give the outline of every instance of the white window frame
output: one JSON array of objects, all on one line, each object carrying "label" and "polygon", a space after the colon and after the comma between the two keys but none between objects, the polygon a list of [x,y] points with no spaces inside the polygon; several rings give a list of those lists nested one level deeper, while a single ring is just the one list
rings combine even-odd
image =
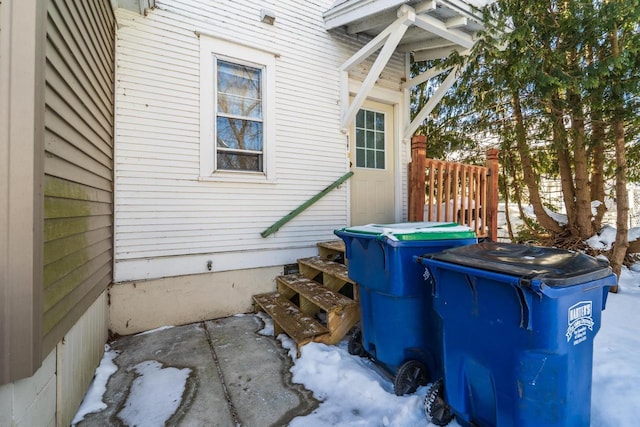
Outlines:
[{"label": "white window frame", "polygon": [[[276,182],[275,153],[275,69],[276,55],[241,44],[218,38],[200,34],[200,167],[199,180],[206,181],[254,182]],[[262,69],[263,127],[263,171],[227,170],[217,169],[216,156],[215,128],[216,124],[216,63],[218,59]]]}]

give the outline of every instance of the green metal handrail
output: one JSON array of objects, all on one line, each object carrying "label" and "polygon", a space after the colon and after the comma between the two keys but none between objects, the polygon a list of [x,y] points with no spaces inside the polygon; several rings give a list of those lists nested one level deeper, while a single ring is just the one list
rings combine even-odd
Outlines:
[{"label": "green metal handrail", "polygon": [[261,233],[261,237],[265,238],[279,230],[284,225],[316,202],[324,196],[350,178],[354,173],[350,171],[331,184],[314,196],[276,222]]}]

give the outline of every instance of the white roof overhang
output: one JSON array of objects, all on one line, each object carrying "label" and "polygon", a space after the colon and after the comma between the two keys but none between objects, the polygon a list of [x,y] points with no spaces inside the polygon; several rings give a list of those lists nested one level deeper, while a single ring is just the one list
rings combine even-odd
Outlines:
[{"label": "white roof overhang", "polygon": [[[453,50],[465,55],[471,49],[477,40],[476,33],[483,29],[482,13],[469,3],[480,5],[485,4],[487,0],[338,0],[324,15],[326,29],[330,30],[341,27],[349,34],[365,34],[373,38],[365,46],[345,61],[341,67],[342,77],[341,99],[342,113],[342,127],[345,133],[373,87],[375,82],[394,52],[412,52],[415,62],[447,57]],[[455,83],[460,67],[447,70],[435,70],[431,69],[403,84],[403,89],[408,89],[429,79],[443,72],[450,73],[412,122],[405,125],[404,137],[409,138],[442,98],[447,90]],[[353,100],[349,103],[348,72],[379,50],[381,50]]]}]

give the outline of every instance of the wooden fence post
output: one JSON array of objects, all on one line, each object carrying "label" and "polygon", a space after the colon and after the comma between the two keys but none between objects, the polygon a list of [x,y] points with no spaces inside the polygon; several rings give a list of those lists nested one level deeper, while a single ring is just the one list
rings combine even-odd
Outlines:
[{"label": "wooden fence post", "polygon": [[409,166],[409,221],[424,221],[425,193],[425,185],[426,177],[425,173],[426,161],[426,136],[422,135],[414,135],[411,140],[411,162]]},{"label": "wooden fence post", "polygon": [[499,165],[498,157],[499,153],[499,149],[489,149],[486,153],[486,165],[488,170],[487,185],[487,216],[488,236],[490,240],[496,242],[497,238],[498,203],[498,193]]}]

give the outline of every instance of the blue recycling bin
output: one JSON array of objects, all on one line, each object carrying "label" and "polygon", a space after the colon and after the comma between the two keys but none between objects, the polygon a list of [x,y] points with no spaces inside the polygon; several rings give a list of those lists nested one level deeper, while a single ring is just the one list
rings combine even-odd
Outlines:
[{"label": "blue recycling bin", "polygon": [[[605,306],[608,289],[617,281],[606,261],[578,253],[557,249],[487,242],[476,245],[451,249],[414,258],[417,262],[426,266],[425,279],[433,288],[435,309],[442,320],[444,383],[437,389],[428,393],[425,405],[429,417],[430,405],[438,406],[438,415],[452,413],[463,426],[537,427],[552,426],[589,426],[593,351],[593,341],[600,327],[601,313]],[[436,419],[441,426],[448,420]]]},{"label": "blue recycling bin", "polygon": [[352,337],[349,345],[351,354],[367,355],[394,377],[394,388],[397,395],[414,392],[418,385],[425,384],[434,377],[440,377],[442,372],[440,333],[440,320],[432,308],[432,291],[424,284],[422,267],[413,262],[413,256],[431,252],[438,252],[448,248],[477,243],[475,233],[469,228],[454,223],[421,222],[377,225],[373,224],[336,230],[335,234],[345,241],[345,254],[348,265],[349,277],[358,284],[358,295],[361,312],[361,331]]}]

